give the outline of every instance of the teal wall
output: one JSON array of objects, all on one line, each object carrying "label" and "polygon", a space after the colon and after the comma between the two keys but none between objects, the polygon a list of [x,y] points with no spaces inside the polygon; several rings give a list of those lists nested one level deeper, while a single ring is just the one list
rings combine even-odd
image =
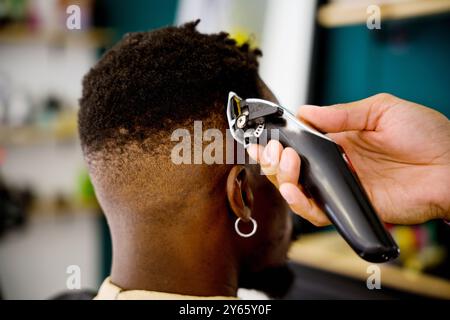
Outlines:
[{"label": "teal wall", "polygon": [[361,99],[380,92],[386,92],[435,108],[450,117],[450,15],[437,16],[412,20],[389,22],[382,22],[382,30],[368,30],[365,25],[336,28],[325,31],[325,52],[323,64],[323,72],[319,95],[321,104],[327,105],[335,103]]},{"label": "teal wall", "polygon": [[129,32],[144,31],[161,27],[172,24],[174,22],[178,0],[101,0],[101,7],[104,12],[100,13],[104,16],[104,24],[114,28],[118,37],[120,38],[122,34]]}]

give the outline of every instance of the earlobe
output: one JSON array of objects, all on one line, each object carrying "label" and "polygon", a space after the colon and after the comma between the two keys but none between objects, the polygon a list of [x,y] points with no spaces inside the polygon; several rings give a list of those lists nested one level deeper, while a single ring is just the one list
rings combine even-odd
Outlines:
[{"label": "earlobe", "polygon": [[253,195],[250,187],[248,181],[247,173],[245,167],[237,165],[231,169],[227,179],[227,196],[231,209],[237,218],[241,218],[245,222],[249,221],[251,217],[251,211],[253,199]]}]

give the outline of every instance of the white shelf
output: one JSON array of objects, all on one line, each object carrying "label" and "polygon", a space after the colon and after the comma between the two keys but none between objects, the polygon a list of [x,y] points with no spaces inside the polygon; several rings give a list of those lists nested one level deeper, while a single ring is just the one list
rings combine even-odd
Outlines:
[{"label": "white shelf", "polygon": [[390,20],[395,20],[440,14],[450,12],[450,0],[404,0],[376,1],[372,0],[370,1],[357,1],[347,2],[337,1],[321,6],[318,13],[318,21],[322,26],[329,27],[334,27],[358,24],[365,24],[368,17],[367,8],[370,5],[379,5],[381,13],[381,21]]},{"label": "white shelf", "polygon": [[24,127],[0,127],[0,147],[18,147],[31,146],[52,143],[60,143],[75,142],[77,138],[76,130],[71,129],[64,131],[58,131],[31,126]]}]

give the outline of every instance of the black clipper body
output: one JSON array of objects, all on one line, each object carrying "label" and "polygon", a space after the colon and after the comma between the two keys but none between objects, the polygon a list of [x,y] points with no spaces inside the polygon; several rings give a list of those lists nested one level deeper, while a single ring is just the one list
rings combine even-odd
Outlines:
[{"label": "black clipper body", "polygon": [[[360,257],[371,262],[383,262],[396,258],[399,254],[399,248],[379,218],[370,202],[366,193],[342,148],[328,137],[302,122],[284,108],[271,102],[260,99],[249,99],[243,100],[231,91],[228,98],[227,116],[231,133],[235,140],[245,147],[260,140],[268,141],[272,138],[278,139],[284,147],[292,147],[300,155],[302,163],[300,177],[300,183],[307,194],[312,197],[317,204],[326,214],[341,235]],[[277,137],[271,137],[275,131]]]}]

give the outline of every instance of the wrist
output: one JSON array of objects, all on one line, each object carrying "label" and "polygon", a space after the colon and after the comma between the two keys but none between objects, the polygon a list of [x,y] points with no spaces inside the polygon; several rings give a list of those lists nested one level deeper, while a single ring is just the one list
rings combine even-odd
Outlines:
[{"label": "wrist", "polygon": [[[450,201],[447,201],[447,204],[444,208],[442,216],[442,219],[446,220],[449,225],[450,223],[450,204],[448,202],[450,202]],[[450,196],[450,195],[448,196],[449,198]]]},{"label": "wrist", "polygon": [[445,184],[435,205],[439,208],[438,217],[439,218],[443,219],[448,223],[450,222],[450,179],[448,179],[449,181],[445,181],[444,185]]},{"label": "wrist", "polygon": [[444,216],[443,218],[448,221],[450,221],[450,166],[449,164],[449,171],[448,169],[449,175],[446,177],[449,177],[449,178],[444,180],[446,180],[446,186],[443,193],[443,200],[444,206],[443,204],[444,210]]},{"label": "wrist", "polygon": [[431,181],[435,182],[432,187],[425,188],[422,192],[422,197],[420,197],[421,207],[425,209],[425,220],[437,219],[441,219],[445,220],[450,221],[450,179],[441,179],[441,177],[446,176],[450,176],[450,165],[449,167],[449,175],[440,172],[439,178],[432,178]]}]

